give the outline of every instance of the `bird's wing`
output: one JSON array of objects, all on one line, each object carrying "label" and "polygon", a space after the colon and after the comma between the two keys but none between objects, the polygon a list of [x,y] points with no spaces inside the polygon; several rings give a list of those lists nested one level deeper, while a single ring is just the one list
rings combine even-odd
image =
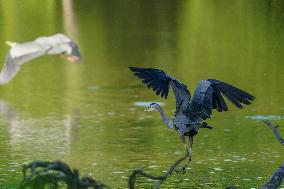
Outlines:
[{"label": "bird's wing", "polygon": [[190,94],[186,86],[182,83],[176,79],[168,75],[163,71],[158,69],[151,68],[147,68],[129,67],[130,70],[134,72],[134,75],[141,79],[142,79],[142,81],[148,88],[152,88],[156,93],[156,95],[160,95],[166,99],[168,95],[169,90],[169,86],[171,86],[175,95],[176,101],[176,113],[180,110],[184,110],[189,104],[190,98]]},{"label": "bird's wing", "polygon": [[70,38],[69,38],[63,34],[59,33],[51,36],[47,36],[39,37],[34,41],[43,46],[51,46],[52,48],[46,53],[53,55],[64,53],[68,53],[70,51],[71,53],[71,48],[69,45],[70,42],[72,42]]},{"label": "bird's wing", "polygon": [[0,73],[0,83],[5,84],[3,83],[8,83],[17,73],[20,69],[20,66],[24,63],[28,61],[36,58],[45,54],[50,48],[49,46],[45,46],[43,47],[40,45],[36,44],[32,42],[28,42],[26,43],[22,43],[13,45],[10,51],[6,57],[6,61]]},{"label": "bird's wing", "polygon": [[212,114],[212,109],[216,109],[220,112],[224,111],[228,111],[228,108],[223,97],[225,97],[237,107],[242,108],[244,104],[248,105],[256,98],[248,93],[238,88],[231,85],[218,80],[212,79],[204,80],[199,81],[198,85],[192,98],[190,107],[188,113],[192,116],[203,119],[209,118]]},{"label": "bird's wing", "polygon": [[9,52],[9,56],[18,64],[22,64],[26,62],[41,56],[47,53],[52,47],[51,45],[45,45],[32,41],[31,42],[19,43],[15,43],[12,47]]},{"label": "bird's wing", "polygon": [[54,55],[65,53],[66,55],[73,56],[74,59],[76,56],[76,62],[80,62],[81,56],[79,49],[77,44],[64,34],[59,33],[54,35],[46,37],[40,37],[35,40],[35,41],[44,46],[52,46],[52,50],[51,48],[47,53],[47,54]]}]

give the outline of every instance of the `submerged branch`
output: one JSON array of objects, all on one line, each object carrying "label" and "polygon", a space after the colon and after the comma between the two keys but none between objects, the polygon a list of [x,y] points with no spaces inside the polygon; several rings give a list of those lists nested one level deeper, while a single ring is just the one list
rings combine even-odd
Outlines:
[{"label": "submerged branch", "polygon": [[140,175],[146,178],[153,180],[158,180],[153,188],[155,189],[159,188],[162,183],[171,175],[177,166],[189,156],[189,154],[186,154],[185,156],[179,159],[170,167],[166,173],[160,176],[154,176],[150,174],[146,173],[141,169],[136,169],[134,170],[129,178],[129,187],[130,189],[134,189],[135,187],[136,179],[138,175]]},{"label": "submerged branch", "polygon": [[274,125],[268,120],[264,120],[266,121],[262,121],[270,128],[271,128],[274,134],[280,143],[280,144],[284,145],[284,141],[280,134],[279,135],[279,131],[276,129],[280,126],[276,125]]},{"label": "submerged branch", "polygon": [[[30,163],[23,166],[23,175],[24,179],[21,184],[19,188],[24,189],[28,188],[31,189],[35,188],[38,189],[43,189],[47,187],[55,189],[59,188],[60,184],[58,183],[65,183],[68,189],[86,189],[90,187],[96,189],[101,189],[106,187],[104,184],[100,183],[93,179],[89,177],[84,177],[80,179],[79,176],[79,171],[76,169],[72,169],[65,163],[61,161],[47,162],[49,161],[35,161]],[[29,174],[26,173],[29,171]]]},{"label": "submerged branch", "polygon": [[[278,168],[270,178],[261,188],[262,189],[277,189],[281,184],[284,178],[284,164]],[[278,127],[278,125],[273,125],[269,120],[265,120],[264,123],[270,128],[271,128],[274,134],[280,143],[280,144],[284,145],[284,141],[279,132],[277,129]]]},{"label": "submerged branch", "polygon": [[284,164],[278,168],[270,178],[261,188],[262,189],[277,189],[281,184],[284,178]]}]

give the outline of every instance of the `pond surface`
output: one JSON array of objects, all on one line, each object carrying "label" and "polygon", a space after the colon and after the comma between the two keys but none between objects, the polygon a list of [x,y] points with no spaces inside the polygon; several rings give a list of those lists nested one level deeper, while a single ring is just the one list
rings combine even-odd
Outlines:
[{"label": "pond surface", "polygon": [[[241,110],[229,105],[230,111],[225,113],[214,112],[214,117],[207,122],[215,128],[201,131],[195,138],[192,163],[185,175],[174,175],[165,182],[163,188],[223,188],[232,184],[243,188],[256,188],[262,185],[276,168],[283,163],[284,150],[267,127],[260,120],[272,117],[273,123],[281,125],[279,129],[284,135],[284,84],[284,1],[246,0],[219,1],[209,0],[201,1],[197,0],[115,1],[92,1],[51,0],[42,2],[35,0],[0,0],[0,57],[3,63],[9,48],[5,45],[5,41],[24,41],[31,40],[41,35],[49,35],[60,32],[69,35],[80,45],[83,57],[83,64],[77,65],[68,63],[59,57],[47,56],[34,60],[23,66],[20,72],[9,84],[0,86],[0,188],[15,188],[22,179],[21,167],[23,163],[35,160],[63,160],[71,166],[80,170],[81,175],[89,175],[114,188],[127,188],[127,179],[133,168],[142,167],[145,171],[158,175],[167,169],[172,163],[183,155],[183,146],[176,133],[163,125],[157,112],[144,112],[144,105],[150,102],[161,102],[166,113],[172,116],[176,105],[171,91],[167,101],[158,97],[129,72],[128,66],[154,67],[162,69],[182,81],[193,91],[200,79],[216,78],[238,86],[256,96],[255,102]],[[138,179],[139,188],[149,188],[153,182],[143,179]]]}]

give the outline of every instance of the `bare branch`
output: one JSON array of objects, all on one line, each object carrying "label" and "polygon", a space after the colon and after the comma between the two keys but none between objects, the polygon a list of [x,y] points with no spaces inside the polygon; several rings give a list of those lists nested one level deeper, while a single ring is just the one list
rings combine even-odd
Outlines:
[{"label": "bare branch", "polygon": [[281,184],[284,177],[284,163],[282,166],[278,168],[270,178],[261,188],[262,189],[277,189]]},{"label": "bare branch", "polygon": [[264,120],[266,121],[262,121],[270,128],[271,128],[274,134],[280,143],[280,144],[284,145],[284,141],[282,137],[280,135],[278,129],[277,131],[278,125],[274,125],[268,120]]},{"label": "bare branch", "polygon": [[163,182],[171,175],[177,166],[189,156],[189,154],[186,154],[185,156],[177,160],[169,169],[166,173],[160,176],[154,176],[144,172],[142,169],[136,169],[134,170],[129,178],[129,187],[130,189],[134,189],[135,187],[136,179],[138,175],[140,175],[146,178],[153,180],[157,180],[157,181],[154,187],[152,188],[157,189],[158,189]]},{"label": "bare branch", "polygon": [[[24,179],[21,184],[19,188],[22,189],[30,188],[31,189],[35,188],[39,189],[43,189],[47,187],[51,187],[55,189],[59,188],[59,183],[65,183],[68,189],[86,189],[90,187],[95,189],[110,188],[105,185],[89,177],[84,177],[80,179],[79,176],[79,171],[76,169],[71,169],[68,164],[61,161],[47,162],[49,161],[35,161],[30,163],[23,166],[23,173]],[[29,174],[26,172],[29,171]]]},{"label": "bare branch", "polygon": [[[282,166],[278,168],[270,178],[261,188],[262,189],[277,189],[281,184],[284,178],[284,163]],[[280,143],[280,144],[284,145],[284,141],[279,132],[277,129],[278,127],[278,125],[274,125],[268,120],[264,120],[266,121],[262,121],[270,128],[271,128],[274,134]]]}]

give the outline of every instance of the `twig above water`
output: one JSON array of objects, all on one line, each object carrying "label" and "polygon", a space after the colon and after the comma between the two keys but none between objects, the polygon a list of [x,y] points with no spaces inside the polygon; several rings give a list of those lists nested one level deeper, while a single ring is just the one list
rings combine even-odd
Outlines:
[{"label": "twig above water", "polygon": [[130,177],[129,178],[129,187],[130,189],[134,189],[135,187],[136,179],[138,175],[139,175],[152,180],[157,180],[153,188],[156,189],[160,188],[160,186],[173,172],[180,163],[186,159],[189,155],[190,154],[186,154],[185,156],[177,160],[163,175],[159,176],[154,176],[150,174],[146,173],[141,169],[137,169],[133,170],[133,171]]},{"label": "twig above water", "polygon": [[281,184],[283,180],[284,176],[284,164],[278,168],[273,174],[270,178],[261,188],[262,189],[277,189]]},{"label": "twig above water", "polygon": [[[284,164],[281,165],[273,174],[270,178],[261,188],[262,189],[277,189],[281,184],[284,178]],[[278,125],[273,125],[269,120],[265,120],[264,123],[270,128],[271,128],[278,141],[280,142],[280,144],[284,145],[284,141],[279,132],[277,129],[278,127]]]},{"label": "twig above water", "polygon": [[277,129],[279,126],[278,125],[274,125],[268,120],[264,120],[266,121],[262,121],[270,128],[271,128],[274,134],[280,143],[280,144],[284,145],[284,141],[279,132]]}]

